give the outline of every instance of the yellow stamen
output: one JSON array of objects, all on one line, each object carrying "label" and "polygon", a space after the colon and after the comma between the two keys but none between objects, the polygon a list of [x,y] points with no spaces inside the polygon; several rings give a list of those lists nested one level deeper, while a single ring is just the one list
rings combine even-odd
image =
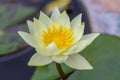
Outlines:
[{"label": "yellow stamen", "polygon": [[63,25],[59,25],[55,23],[54,24],[53,22],[52,27],[48,27],[47,31],[43,31],[43,35],[42,33],[43,37],[43,41],[45,46],[47,46],[51,43],[54,42],[60,50],[65,50],[69,48],[74,42],[74,39],[72,35],[73,35],[73,31],[72,33],[71,28],[64,28]]}]

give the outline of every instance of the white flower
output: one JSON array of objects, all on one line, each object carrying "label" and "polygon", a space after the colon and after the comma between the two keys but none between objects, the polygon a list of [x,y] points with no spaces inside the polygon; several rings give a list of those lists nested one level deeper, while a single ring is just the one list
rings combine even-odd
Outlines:
[{"label": "white flower", "polygon": [[84,23],[81,23],[81,14],[80,14],[77,16],[70,22],[70,20],[68,16],[65,11],[61,13],[60,12],[58,9],[59,8],[55,8],[50,18],[47,16],[42,12],[40,12],[40,15],[39,19],[34,18],[34,22],[28,21],[27,22],[29,30],[30,33],[28,33],[20,31],[18,32],[23,39],[30,45],[35,48],[37,53],[34,54],[28,64],[28,65],[33,66],[43,66],[48,64],[54,61],[57,63],[64,63],[70,67],[72,68],[79,69],[92,69],[92,66],[88,63],[86,59],[81,56],[81,55],[77,53],[81,51],[85,48],[100,34],[98,33],[93,33],[85,35],[83,35],[84,29]]}]

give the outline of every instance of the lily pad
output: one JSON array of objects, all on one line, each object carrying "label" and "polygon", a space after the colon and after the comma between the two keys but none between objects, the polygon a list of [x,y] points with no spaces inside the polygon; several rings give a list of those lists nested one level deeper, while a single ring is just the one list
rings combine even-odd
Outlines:
[{"label": "lily pad", "polygon": [[21,38],[21,36],[20,38],[17,32],[19,30],[26,31],[27,29],[26,25],[24,23],[23,25],[15,26],[17,27],[12,27],[9,29],[3,32],[2,33],[0,36],[0,56],[3,55],[8,54],[9,52],[9,54],[13,52],[15,52],[21,48],[21,47],[25,45],[20,46],[22,45],[20,44],[24,44],[24,42]]},{"label": "lily pad", "polygon": [[[101,34],[95,41],[84,50],[81,52],[79,53],[81,54],[88,60],[93,67],[95,69],[91,70],[83,70],[77,71],[79,70],[74,71],[74,73],[70,75],[68,79],[66,80],[120,80],[120,75],[119,77],[120,71],[120,53],[119,55],[120,49],[119,50],[120,46],[120,38],[118,37],[105,34]],[[33,79],[31,80],[55,80],[59,77],[60,77],[54,64],[51,64],[46,67],[38,67],[35,72],[33,76]],[[67,67],[63,70],[65,70],[65,72],[71,72],[72,70]]]},{"label": "lily pad", "polygon": [[1,21],[0,25],[0,29],[5,29],[14,25],[22,21],[26,18],[34,13],[35,13],[36,10],[33,8],[24,7],[24,6],[16,4],[0,4],[0,23]]},{"label": "lily pad", "polygon": [[119,77],[120,73],[120,38],[118,37],[117,37],[103,34],[97,38],[90,46],[80,53],[81,54],[90,62],[94,69],[89,71],[76,71],[66,80],[76,80],[74,79],[81,80],[120,80],[120,75]]},{"label": "lily pad", "polygon": [[[32,80],[55,80],[61,76],[59,74],[54,63],[51,64],[49,64],[49,65],[45,67],[46,66],[41,67],[37,67],[37,68],[32,78]],[[62,65],[63,70],[66,74],[71,72],[74,70],[70,68],[63,64]]]},{"label": "lily pad", "polygon": [[[23,48],[27,45],[23,45],[25,44],[23,40],[20,37],[17,32],[17,31],[22,30],[22,31],[27,30],[26,27],[27,29],[27,25],[23,24],[24,25],[19,25],[17,24],[23,21],[24,23],[24,19],[25,19],[35,13],[36,9],[32,8],[29,8],[21,5],[15,4],[0,4],[0,56],[7,55],[5,54],[10,54],[16,52],[22,48]],[[15,25],[17,26],[14,26]]]}]

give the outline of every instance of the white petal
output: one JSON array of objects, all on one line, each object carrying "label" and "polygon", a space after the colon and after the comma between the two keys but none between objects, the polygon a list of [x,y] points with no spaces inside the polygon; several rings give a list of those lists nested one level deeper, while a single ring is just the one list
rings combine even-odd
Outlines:
[{"label": "white petal", "polygon": [[28,28],[30,33],[33,34],[34,32],[34,26],[32,21],[28,20],[27,21]]},{"label": "white petal", "polygon": [[18,30],[18,34],[24,39],[24,41],[33,47],[35,47],[37,45],[36,41],[35,41],[33,36],[32,35],[25,32],[19,31]]},{"label": "white petal", "polygon": [[56,20],[60,14],[60,12],[58,8],[56,7],[55,7],[52,13],[51,18],[52,20]]},{"label": "white petal", "polygon": [[73,26],[77,28],[72,29],[73,33],[73,36],[75,39],[77,43],[81,38],[83,36],[84,30],[84,28],[85,26],[83,22],[82,24],[77,27],[78,26]]},{"label": "white petal", "polygon": [[37,53],[33,55],[28,64],[30,66],[43,66],[49,64],[54,60],[50,59],[50,57],[40,55],[40,54]]},{"label": "white petal", "polygon": [[65,27],[70,27],[70,21],[69,17],[65,11],[55,20],[55,22],[64,26]]},{"label": "white petal", "polygon": [[68,55],[75,54],[77,48],[79,44],[74,44],[76,45],[71,46],[67,51],[62,54],[64,55]]},{"label": "white petal", "polygon": [[36,52],[37,50],[38,54],[46,56],[58,55],[60,52],[56,46],[54,43],[53,45],[53,43],[46,47],[41,43],[41,44],[36,47]]},{"label": "white petal", "polygon": [[51,52],[50,54],[46,49],[47,48],[41,47],[40,46],[36,48],[37,53],[44,56],[51,56]]},{"label": "white petal", "polygon": [[52,60],[53,60],[57,63],[62,63],[66,61],[68,57],[67,55],[59,55],[57,56],[52,56]]},{"label": "white petal", "polygon": [[93,42],[96,37],[99,36],[100,33],[90,33],[92,34],[84,35],[80,41],[79,43],[78,41],[79,46],[77,48],[75,52],[76,53],[80,52]]},{"label": "white petal", "polygon": [[71,22],[71,28],[74,30],[72,31],[76,30],[78,29],[76,28],[81,26],[81,22],[82,14],[80,14],[76,16]]},{"label": "white petal", "polygon": [[41,23],[47,27],[52,23],[52,20],[46,15],[42,12],[40,12],[40,16],[39,19]]},{"label": "white petal", "polygon": [[51,55],[56,55],[60,54],[60,51],[54,42],[50,44],[47,46],[47,51],[50,52]]},{"label": "white petal", "polygon": [[76,38],[76,42],[80,40],[84,32],[84,27],[85,27],[84,23],[81,23],[81,20],[82,14],[80,14],[74,18],[71,22],[71,27],[74,34],[73,33],[73,37],[75,37]]},{"label": "white petal", "polygon": [[85,70],[90,69],[88,70],[93,69],[91,65],[89,64],[87,60],[80,55],[78,54],[73,55],[69,56],[69,57],[65,62],[65,64],[72,68],[81,70]]},{"label": "white petal", "polygon": [[45,32],[47,28],[46,27],[46,26],[41,23],[38,19],[34,18],[34,28],[35,32],[42,34],[44,30]]}]

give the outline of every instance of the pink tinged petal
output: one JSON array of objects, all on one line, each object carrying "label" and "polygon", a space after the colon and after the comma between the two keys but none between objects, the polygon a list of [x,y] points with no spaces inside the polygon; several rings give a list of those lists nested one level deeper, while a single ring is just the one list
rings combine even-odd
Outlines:
[{"label": "pink tinged petal", "polygon": [[76,53],[80,52],[93,42],[95,39],[97,37],[101,34],[99,33],[93,33],[85,35],[84,35],[80,41],[80,42],[77,43],[79,44],[75,52]]},{"label": "pink tinged petal", "polygon": [[32,21],[28,20],[27,19],[27,23],[29,31],[31,34],[34,34],[34,26]]},{"label": "pink tinged petal", "polygon": [[55,21],[55,22],[64,26],[65,27],[70,27],[70,21],[69,17],[65,11],[61,14],[60,15]]},{"label": "pink tinged petal", "polygon": [[47,15],[42,12],[40,12],[40,15],[39,20],[41,23],[47,27],[53,22]]},{"label": "pink tinged petal", "polygon": [[37,54],[34,54],[28,63],[29,66],[43,66],[49,64],[53,61],[50,57],[39,55],[41,54],[35,53]]},{"label": "pink tinged petal", "polygon": [[25,32],[19,31],[18,30],[18,34],[23,38],[23,40],[31,46],[34,47],[36,47],[37,44],[33,36],[33,35],[30,34]]},{"label": "pink tinged petal", "polygon": [[57,63],[62,63],[66,61],[68,57],[67,55],[59,55],[55,56],[52,56],[51,59]]},{"label": "pink tinged petal", "polygon": [[69,56],[69,57],[65,62],[65,64],[72,68],[80,70],[89,70],[94,68],[88,63],[88,62],[85,58],[78,54],[73,55]]},{"label": "pink tinged petal", "polygon": [[71,27],[74,34],[73,33],[73,37],[75,37],[77,43],[79,40],[80,40],[84,32],[84,30],[85,24],[83,23],[81,23],[82,14],[80,14],[74,18],[71,22]]},{"label": "pink tinged petal", "polygon": [[60,53],[60,51],[54,42],[53,42],[47,46],[46,50],[52,55],[59,55]]},{"label": "pink tinged petal", "polygon": [[53,21],[57,19],[59,17],[60,13],[59,9],[56,7],[55,7],[52,13],[51,18]]}]

